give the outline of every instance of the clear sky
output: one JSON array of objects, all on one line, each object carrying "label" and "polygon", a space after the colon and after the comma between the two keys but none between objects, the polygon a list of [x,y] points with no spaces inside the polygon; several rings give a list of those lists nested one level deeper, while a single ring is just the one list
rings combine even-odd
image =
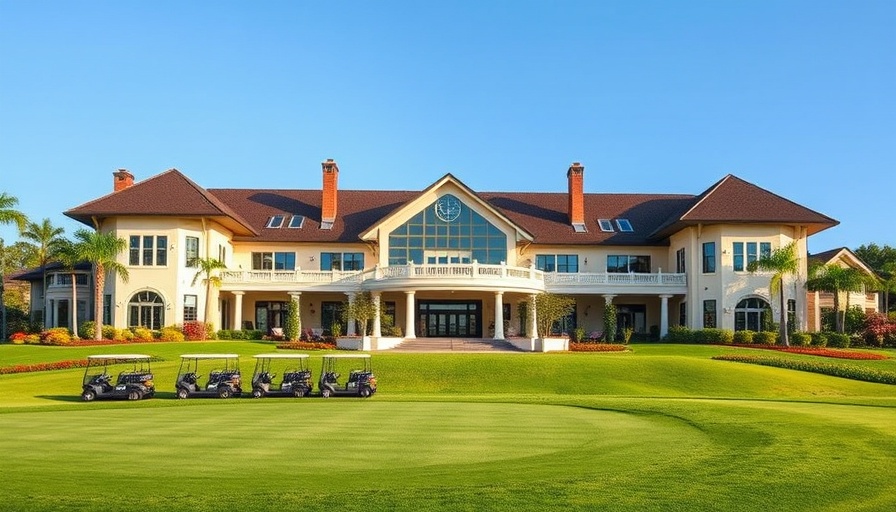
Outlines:
[{"label": "clear sky", "polygon": [[[566,191],[566,168],[575,160],[585,164],[585,192],[700,193],[729,172],[842,222],[810,239],[810,252],[871,243],[896,244],[896,1],[523,1],[261,1],[84,1],[0,0],[0,190],[18,197],[20,209],[35,221],[47,217],[70,234],[80,226],[60,212],[111,192],[113,170],[127,167],[139,181],[175,167],[205,188],[321,188],[321,161],[333,157],[340,166],[340,188],[421,190],[449,171],[476,191]],[[18,238],[12,227],[0,227],[7,244]]]}]

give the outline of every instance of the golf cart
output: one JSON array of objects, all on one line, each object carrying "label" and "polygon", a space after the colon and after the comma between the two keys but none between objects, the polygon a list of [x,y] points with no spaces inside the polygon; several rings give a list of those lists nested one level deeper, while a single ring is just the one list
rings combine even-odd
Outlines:
[{"label": "golf cart", "polygon": [[[256,363],[252,378],[252,396],[256,398],[267,396],[284,397],[284,396],[303,397],[310,395],[313,387],[311,380],[311,372],[308,368],[308,354],[267,353],[255,355]],[[277,375],[275,371],[282,375],[279,383],[275,383]]]},{"label": "golf cart", "polygon": [[[370,354],[333,354],[323,356],[322,368],[319,383],[320,395],[325,398],[332,396],[356,396],[367,398],[376,392],[377,382],[371,368]],[[336,371],[345,368],[351,368],[347,379],[344,384],[339,383],[340,373]]]},{"label": "golf cart", "polygon": [[[88,363],[82,382],[82,392],[81,396],[84,401],[92,401],[96,399],[121,399],[136,400],[152,397],[155,391],[150,365],[151,356],[138,354],[115,354],[113,355],[91,355],[87,357]],[[124,366],[128,367],[121,370],[117,377],[113,381],[113,376],[109,373],[112,366]]]},{"label": "golf cart", "polygon": [[[176,380],[176,396],[180,399],[191,397],[211,397],[228,398],[232,396],[240,396],[242,392],[241,385],[241,376],[239,368],[239,359],[237,354],[183,354],[181,358],[181,363]],[[202,382],[203,376],[201,371],[209,370],[207,382]]]}]

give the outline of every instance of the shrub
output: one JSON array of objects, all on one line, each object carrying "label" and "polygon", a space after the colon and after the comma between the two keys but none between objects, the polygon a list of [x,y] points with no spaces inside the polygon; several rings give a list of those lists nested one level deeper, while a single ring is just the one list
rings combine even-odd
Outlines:
[{"label": "shrub", "polygon": [[105,323],[102,327],[102,339],[115,339],[118,330],[114,326],[110,325],[105,325]]},{"label": "shrub", "polygon": [[800,346],[805,347],[811,345],[812,338],[809,333],[801,332],[795,332],[790,335],[790,341],[793,346]]},{"label": "shrub", "polygon": [[896,336],[896,322],[891,322],[885,314],[881,313],[867,314],[863,335],[866,343],[872,346],[880,347],[884,345],[888,337]]},{"label": "shrub", "polygon": [[195,321],[184,322],[183,329],[183,333],[186,340],[193,341],[197,341],[206,339],[206,327],[203,322]]},{"label": "shrub", "polygon": [[777,338],[778,333],[770,331],[762,331],[755,334],[754,339],[754,343],[762,345],[772,345],[776,344]]},{"label": "shrub", "polygon": [[741,345],[746,345],[753,344],[754,340],[755,332],[750,330],[742,330],[738,331],[735,331],[733,335],[733,343]]},{"label": "shrub", "polygon": [[86,338],[90,339],[94,338],[95,334],[96,324],[94,321],[85,321],[80,325],[79,329],[79,333]]},{"label": "shrub", "polygon": [[826,347],[828,343],[828,333],[824,332],[812,332],[811,335],[811,345],[819,347]]},{"label": "shrub", "polygon": [[605,305],[604,320],[604,340],[610,343],[616,341],[617,329],[617,307],[611,303]]},{"label": "shrub", "polygon": [[672,343],[692,343],[694,339],[694,333],[688,328],[684,326],[672,326],[669,330],[665,338],[666,341]]},{"label": "shrub", "polygon": [[181,342],[185,340],[185,338],[181,330],[175,327],[166,327],[161,330],[159,338],[160,341],[173,342]]},{"label": "shrub", "polygon": [[585,329],[582,327],[578,327],[573,330],[572,342],[580,342],[584,341],[585,337]]},{"label": "shrub", "polygon": [[717,328],[706,328],[704,329],[693,332],[694,342],[706,344],[716,343],[723,344],[732,344],[734,340],[734,335],[733,331]]},{"label": "shrub", "polygon": [[40,344],[41,340],[41,339],[39,334],[29,334],[25,337],[24,342],[27,344]]},{"label": "shrub", "polygon": [[71,336],[67,328],[61,327],[48,329],[40,334],[41,344],[52,345],[68,345],[72,340]]},{"label": "shrub", "polygon": [[234,331],[230,330],[222,329],[217,332],[217,338],[220,340],[231,340],[235,339],[234,336]]},{"label": "shrub", "polygon": [[386,327],[381,327],[381,332],[384,337],[403,337],[403,332],[401,328],[395,325],[391,325]]},{"label": "shrub", "polygon": [[128,342],[134,340],[134,334],[131,330],[127,329],[122,329],[120,330],[116,330],[115,337],[112,339],[119,341],[124,341]]},{"label": "shrub", "polygon": [[864,381],[889,384],[896,384],[896,372],[889,371],[866,367],[843,364],[760,356],[732,355],[721,355],[711,358],[715,360],[733,361],[810,372]]},{"label": "shrub", "polygon": [[259,330],[242,330],[243,339],[250,340],[261,340],[263,337],[263,332]]},{"label": "shrub", "polygon": [[148,329],[139,327],[133,329],[133,339],[137,341],[142,342],[153,341],[154,337],[152,331]]},{"label": "shrub", "polygon": [[828,335],[828,339],[827,346],[837,348],[848,348],[850,345],[850,337],[846,334],[836,333],[832,333]]}]

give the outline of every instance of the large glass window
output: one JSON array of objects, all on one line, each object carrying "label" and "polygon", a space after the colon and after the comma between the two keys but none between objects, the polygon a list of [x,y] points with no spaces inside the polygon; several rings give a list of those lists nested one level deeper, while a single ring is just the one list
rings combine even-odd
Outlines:
[{"label": "large glass window", "polygon": [[703,244],[703,273],[714,273],[716,270],[716,265],[715,242],[707,242]]},{"label": "large glass window", "polygon": [[612,273],[650,273],[651,269],[650,262],[650,256],[644,255],[609,255],[607,258],[607,272]]},{"label": "large glass window", "polygon": [[734,242],[732,247],[734,256],[733,261],[733,270],[740,271],[748,270],[749,264],[761,258],[770,256],[771,252],[771,242]]},{"label": "large glass window", "polygon": [[197,320],[197,295],[184,295],[184,304],[183,319],[185,322]]},{"label": "large glass window", "polygon": [[389,234],[389,265],[403,265],[413,262],[417,264],[462,262],[473,260],[487,264],[498,264],[507,260],[507,241],[504,233],[455,197],[451,195],[446,195],[428,206],[404,224],[398,227]]},{"label": "large glass window", "polygon": [[716,300],[704,300],[703,313],[704,318],[703,321],[703,328],[717,328],[717,319]]},{"label": "large glass window", "polygon": [[742,330],[761,331],[770,319],[771,311],[769,304],[764,300],[760,298],[748,298],[740,301],[735,310],[735,331]]},{"label": "large glass window", "polygon": [[320,269],[323,271],[339,270],[346,271],[355,271],[364,269],[364,257],[363,253],[341,253],[335,252],[333,253],[320,253]]},{"label": "large glass window", "polygon": [[198,267],[199,251],[199,237],[186,236],[185,241],[185,253],[186,263],[188,267]]},{"label": "large glass window", "polygon": [[295,252],[252,252],[252,270],[295,270]]},{"label": "large glass window", "polygon": [[103,297],[103,313],[102,311],[104,325],[112,325],[112,312],[111,314],[112,306],[112,296],[109,294],[104,294]]},{"label": "large glass window", "polygon": [[685,273],[686,271],[685,248],[682,248],[676,251],[676,273]]},{"label": "large glass window", "polygon": [[138,293],[131,297],[128,305],[129,309],[128,324],[131,327],[142,327],[150,329],[160,329],[164,322],[164,311],[165,307],[164,302],[158,294],[150,291],[137,292]]},{"label": "large glass window", "polygon": [[536,268],[545,272],[578,273],[578,255],[536,255]]},{"label": "large glass window", "polygon": [[143,236],[133,235],[129,237],[129,264],[133,266],[143,265],[144,266],[163,266],[167,265],[167,253],[168,249],[167,236],[159,236],[145,235]]}]

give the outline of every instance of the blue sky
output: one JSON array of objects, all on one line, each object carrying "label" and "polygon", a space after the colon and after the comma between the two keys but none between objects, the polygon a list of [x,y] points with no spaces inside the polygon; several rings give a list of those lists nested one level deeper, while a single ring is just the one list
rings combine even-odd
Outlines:
[{"label": "blue sky", "polygon": [[[402,2],[40,1],[0,0],[0,189],[19,198],[21,211],[37,220],[47,217],[70,233],[81,226],[60,212],[111,192],[113,170],[127,167],[139,182],[174,166],[205,188],[320,188],[320,161],[333,157],[340,165],[340,189],[423,189],[449,171],[475,190],[566,191],[565,171],[573,160],[585,164],[585,192],[700,193],[729,172],[840,221],[841,225],[810,238],[810,252],[874,242],[896,246],[896,1],[546,1]],[[11,227],[0,227],[7,244],[18,237]]]}]

